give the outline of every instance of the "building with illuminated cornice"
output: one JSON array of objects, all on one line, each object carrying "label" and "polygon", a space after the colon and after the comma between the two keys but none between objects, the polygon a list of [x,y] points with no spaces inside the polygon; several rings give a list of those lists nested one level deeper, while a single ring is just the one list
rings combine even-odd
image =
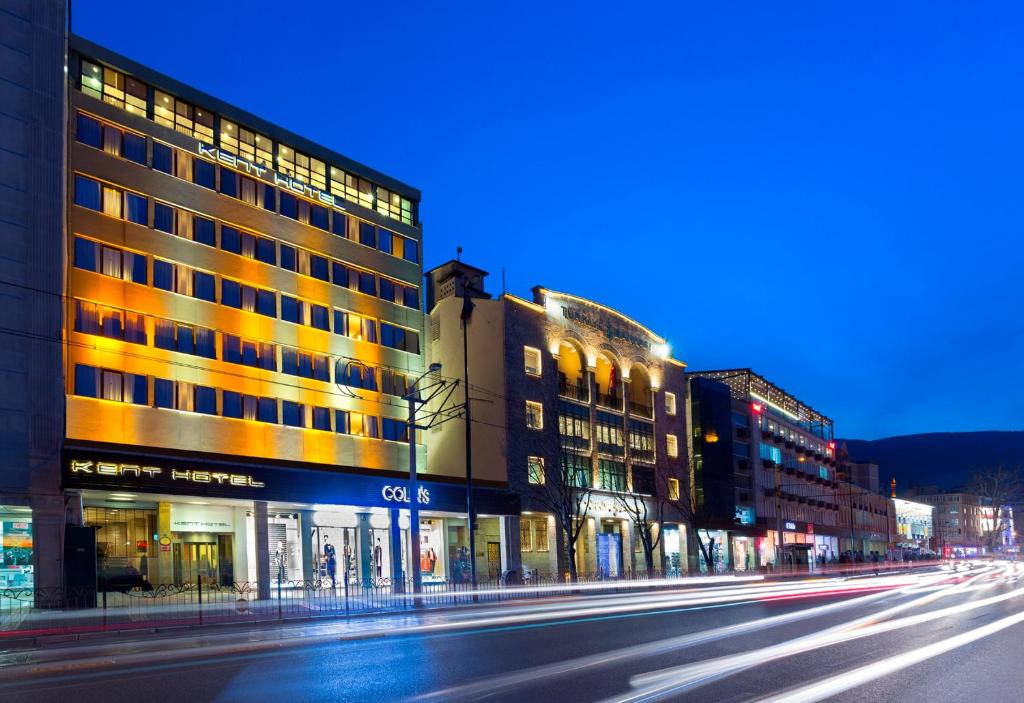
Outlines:
[{"label": "building with illuminated cornice", "polygon": [[[508,475],[509,487],[521,497],[521,516],[509,515],[500,522],[500,531],[477,536],[477,571],[520,571],[527,576],[563,578],[568,569],[567,533],[559,523],[552,493],[566,494],[565,486],[584,501],[578,512],[575,563],[577,574],[615,578],[647,570],[647,558],[638,531],[642,521],[652,534],[654,572],[676,574],[686,571],[686,527],[677,506],[686,489],[684,363],[672,358],[666,340],[625,315],[595,301],[537,286],[530,300],[509,294],[493,297],[485,289],[486,272],[460,261],[451,261],[427,272],[426,306],[429,332],[425,350],[429,362],[441,362],[448,375],[462,377],[468,348],[468,373],[472,415],[472,469]],[[465,422],[450,421],[427,434],[430,459],[449,466],[465,464]],[[464,386],[457,391],[457,403],[465,403]]]}]

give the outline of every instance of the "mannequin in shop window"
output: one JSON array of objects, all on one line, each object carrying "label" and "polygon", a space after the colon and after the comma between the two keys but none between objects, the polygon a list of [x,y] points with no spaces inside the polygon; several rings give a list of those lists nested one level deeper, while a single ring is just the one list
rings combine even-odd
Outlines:
[{"label": "mannequin in shop window", "polygon": [[373,559],[376,575],[379,580],[382,576],[382,566],[383,552],[380,540],[379,536],[373,549]]},{"label": "mannequin in shop window", "polygon": [[324,554],[326,560],[327,572],[332,584],[332,588],[335,588],[336,570],[336,551],[334,546],[329,542],[329,536],[325,535]]}]

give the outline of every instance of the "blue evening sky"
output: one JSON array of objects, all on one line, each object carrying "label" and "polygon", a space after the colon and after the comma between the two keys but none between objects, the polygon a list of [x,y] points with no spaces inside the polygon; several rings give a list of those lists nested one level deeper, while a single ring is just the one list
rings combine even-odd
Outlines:
[{"label": "blue evening sky", "polygon": [[421,188],[426,267],[444,262],[462,245],[465,260],[491,271],[490,288],[500,293],[503,266],[510,291],[526,296],[535,283],[593,298],[634,317],[670,340],[675,355],[695,369],[751,367],[834,419],[839,436],[870,438],[923,431],[1024,428],[1024,314],[1021,295],[1024,136],[1024,6],[1011,2],[792,3],[450,2],[328,2],[75,0],[73,31]]}]

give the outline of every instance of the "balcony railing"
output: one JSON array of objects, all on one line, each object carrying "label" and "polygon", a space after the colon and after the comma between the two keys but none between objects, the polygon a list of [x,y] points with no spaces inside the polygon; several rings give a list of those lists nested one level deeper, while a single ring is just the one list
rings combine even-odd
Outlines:
[{"label": "balcony railing", "polygon": [[653,407],[650,405],[636,402],[631,400],[629,403],[630,414],[653,419]]},{"label": "balcony railing", "polygon": [[622,395],[610,395],[598,392],[597,395],[597,405],[614,410],[622,410]]},{"label": "balcony railing", "polygon": [[624,445],[614,443],[602,442],[599,440],[597,444],[597,448],[599,453],[615,456],[623,456],[625,451]]},{"label": "balcony railing", "polygon": [[572,383],[564,379],[560,379],[559,386],[559,395],[580,402],[589,402],[590,396],[589,389],[586,385],[579,381]]},{"label": "balcony railing", "polygon": [[652,449],[639,449],[631,446],[630,454],[632,459],[639,462],[651,464],[655,463],[655,451]]}]

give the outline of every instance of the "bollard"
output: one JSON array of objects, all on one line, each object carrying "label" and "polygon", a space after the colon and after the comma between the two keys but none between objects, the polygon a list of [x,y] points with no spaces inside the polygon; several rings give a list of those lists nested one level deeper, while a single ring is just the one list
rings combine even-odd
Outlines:
[{"label": "bollard", "polygon": [[198,595],[199,615],[199,623],[202,624],[203,622],[202,595],[202,578],[200,575],[197,579],[197,591]]}]

